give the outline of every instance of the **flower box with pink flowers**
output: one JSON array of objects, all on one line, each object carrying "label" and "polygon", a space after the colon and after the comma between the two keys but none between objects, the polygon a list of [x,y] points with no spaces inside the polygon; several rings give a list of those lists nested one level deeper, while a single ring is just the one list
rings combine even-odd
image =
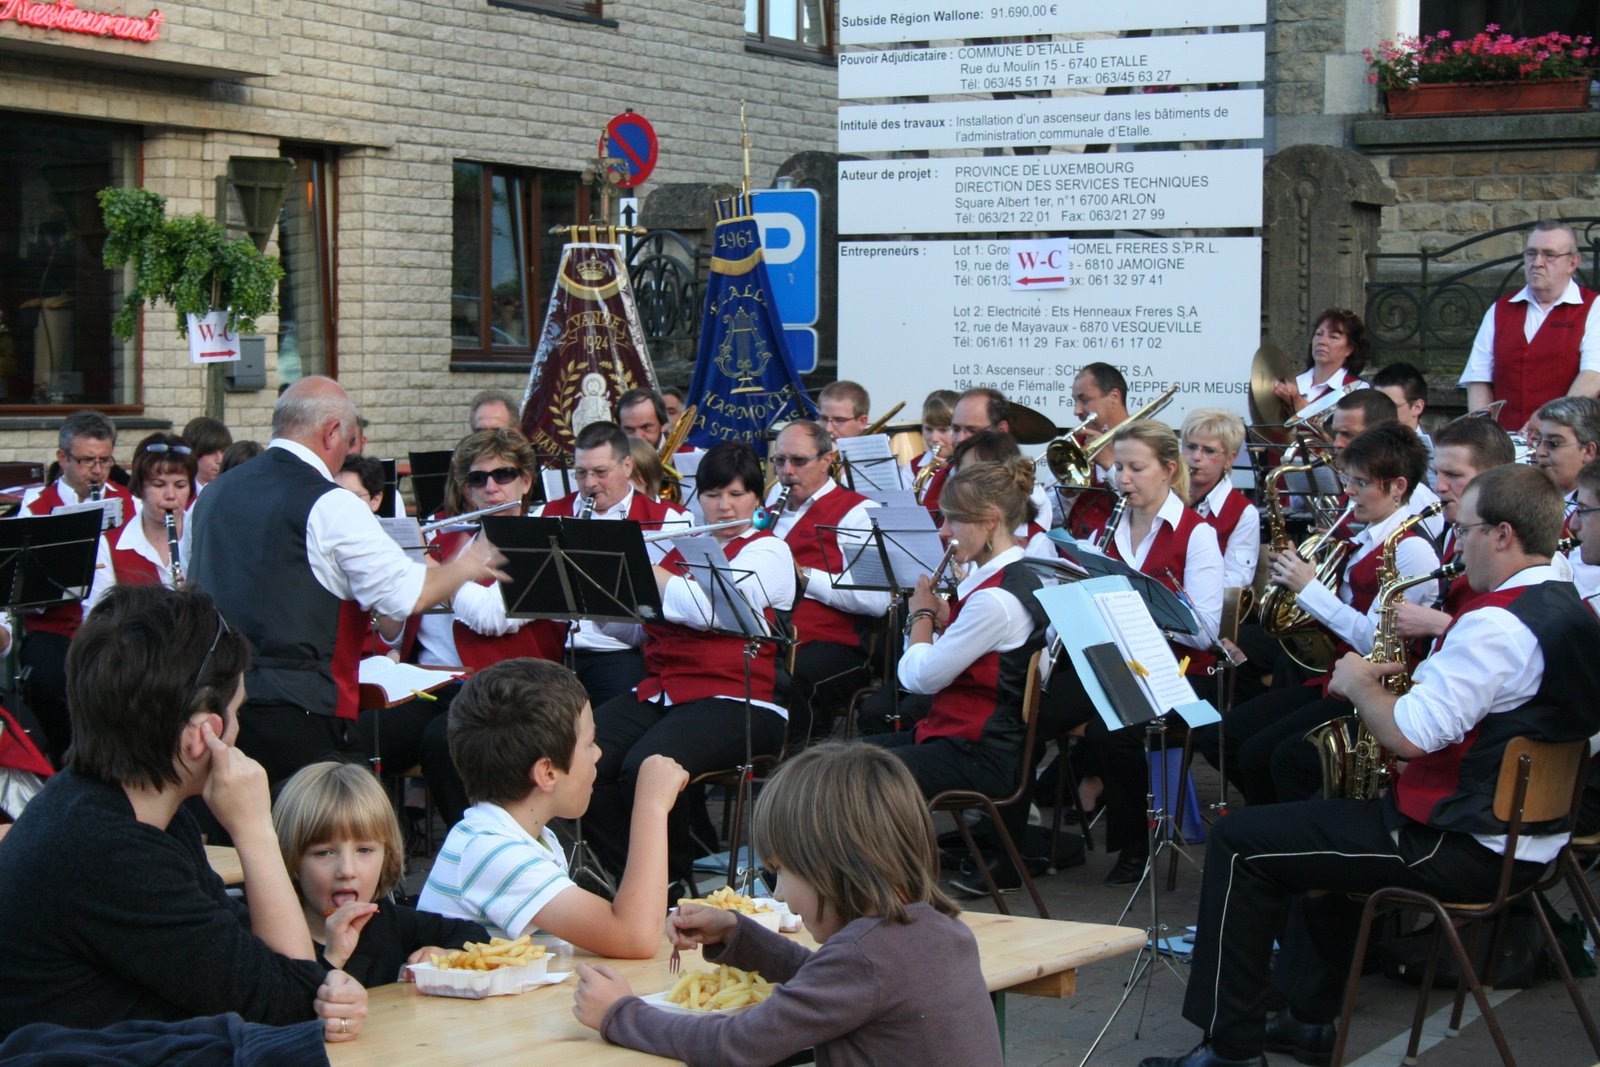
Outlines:
[{"label": "flower box with pink flowers", "polygon": [[1428,117],[1493,113],[1583,110],[1588,106],[1590,79],[1597,55],[1591,38],[1557,33],[1519,38],[1501,32],[1493,23],[1471,38],[1454,39],[1448,31],[1419,37],[1402,36],[1363,53],[1371,68],[1368,79],[1383,91],[1388,117]]}]

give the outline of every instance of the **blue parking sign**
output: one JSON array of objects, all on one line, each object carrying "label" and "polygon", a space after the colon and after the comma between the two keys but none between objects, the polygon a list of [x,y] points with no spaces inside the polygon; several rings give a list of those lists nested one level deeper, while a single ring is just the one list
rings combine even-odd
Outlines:
[{"label": "blue parking sign", "polygon": [[[813,326],[819,315],[820,281],[820,197],[814,189],[794,188],[752,191],[753,212],[761,237],[765,261],[779,317],[786,327]],[[800,352],[795,352],[797,370],[807,374],[808,368],[801,366]],[[813,365],[815,346],[811,345]]]}]

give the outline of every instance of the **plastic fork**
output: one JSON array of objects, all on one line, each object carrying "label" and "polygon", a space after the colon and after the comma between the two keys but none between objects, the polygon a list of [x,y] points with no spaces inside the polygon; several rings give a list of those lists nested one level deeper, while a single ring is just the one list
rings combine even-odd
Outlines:
[{"label": "plastic fork", "polygon": [[680,972],[681,966],[681,956],[678,948],[675,945],[669,958],[668,963],[669,973],[676,975]]}]

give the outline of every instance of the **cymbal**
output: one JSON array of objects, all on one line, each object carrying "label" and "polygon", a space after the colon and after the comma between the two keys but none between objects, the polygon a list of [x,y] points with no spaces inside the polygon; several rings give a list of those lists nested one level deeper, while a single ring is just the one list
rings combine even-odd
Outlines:
[{"label": "cymbal", "polygon": [[1282,424],[1293,414],[1292,408],[1273,393],[1273,385],[1278,381],[1294,379],[1294,372],[1289,356],[1275,344],[1268,340],[1257,350],[1252,360],[1249,408],[1253,424]]},{"label": "cymbal", "polygon": [[1045,416],[1015,401],[1011,401],[1009,423],[1013,438],[1021,445],[1043,444],[1052,440],[1060,434],[1059,428]]}]

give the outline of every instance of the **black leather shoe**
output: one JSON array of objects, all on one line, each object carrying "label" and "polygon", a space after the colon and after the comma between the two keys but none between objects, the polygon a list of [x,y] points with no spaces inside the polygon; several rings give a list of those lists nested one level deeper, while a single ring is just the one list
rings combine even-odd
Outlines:
[{"label": "black leather shoe", "polygon": [[[965,899],[976,899],[991,896],[983,873],[969,859],[961,868],[961,874],[950,881],[949,885],[956,894]],[[1007,857],[988,859],[989,869],[993,876],[997,887],[1002,894],[1015,893],[1021,889],[1021,878]]]},{"label": "black leather shoe", "polygon": [[1140,1067],[1265,1067],[1267,1061],[1263,1054],[1243,1059],[1229,1059],[1217,1055],[1208,1044],[1202,1043],[1185,1055],[1173,1057],[1150,1057],[1140,1061]]},{"label": "black leather shoe", "polygon": [[1331,1023],[1302,1023],[1286,1010],[1267,1020],[1264,1045],[1267,1051],[1289,1053],[1300,1063],[1315,1067],[1326,1067],[1331,1061],[1333,1049],[1336,1042],[1336,1026]]},{"label": "black leather shoe", "polygon": [[1131,854],[1125,850],[1119,854],[1119,859],[1104,879],[1104,884],[1108,886],[1124,886],[1137,884],[1143,876],[1148,857],[1143,854]]}]

